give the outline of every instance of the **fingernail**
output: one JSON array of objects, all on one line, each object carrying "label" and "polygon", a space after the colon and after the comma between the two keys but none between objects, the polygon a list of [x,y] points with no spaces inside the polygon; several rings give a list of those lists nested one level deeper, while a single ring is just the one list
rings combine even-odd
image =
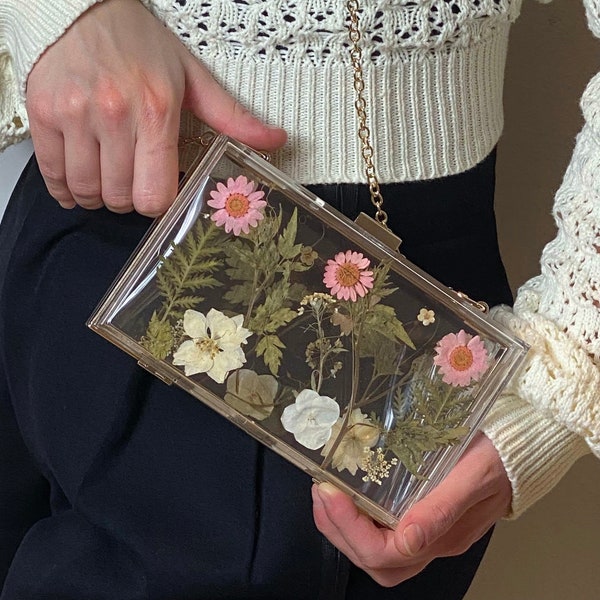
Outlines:
[{"label": "fingernail", "polygon": [[318,484],[317,489],[319,496],[324,503],[330,501],[331,497],[339,491],[332,485],[326,482]]},{"label": "fingernail", "polygon": [[61,208],[69,210],[75,208],[76,204],[74,201],[57,201]]},{"label": "fingernail", "polygon": [[405,548],[409,556],[414,556],[421,551],[425,543],[425,538],[424,533],[420,525],[413,523],[406,527],[403,532],[403,540]]}]

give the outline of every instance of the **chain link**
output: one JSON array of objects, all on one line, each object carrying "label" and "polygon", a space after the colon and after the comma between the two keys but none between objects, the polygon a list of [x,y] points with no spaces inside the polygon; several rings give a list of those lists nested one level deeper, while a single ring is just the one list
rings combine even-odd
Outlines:
[{"label": "chain link", "polygon": [[364,95],[365,86],[362,65],[361,33],[359,27],[359,0],[348,0],[346,5],[349,13],[350,21],[348,28],[351,45],[350,50],[350,56],[354,72],[353,81],[356,94],[355,107],[358,120],[358,134],[361,144],[361,153],[365,163],[365,170],[372,202],[376,210],[375,219],[383,225],[387,224],[388,215],[383,209],[383,200],[373,161],[374,151],[370,141],[370,131],[367,124],[366,101]]},{"label": "chain link", "polygon": [[197,145],[205,148],[209,147],[212,142],[216,136],[214,132],[210,131],[207,131],[199,136],[185,137],[180,137],[178,144],[179,149],[182,149],[188,146],[193,145]]}]

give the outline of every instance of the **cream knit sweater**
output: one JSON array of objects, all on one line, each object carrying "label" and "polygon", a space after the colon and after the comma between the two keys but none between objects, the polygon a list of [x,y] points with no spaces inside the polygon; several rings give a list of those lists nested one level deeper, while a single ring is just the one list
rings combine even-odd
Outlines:
[{"label": "cream knit sweater", "polygon": [[[543,252],[541,274],[521,288],[514,309],[496,307],[493,314],[533,346],[527,364],[488,416],[483,428],[500,453],[513,487],[513,516],[519,514],[553,487],[577,458],[590,451],[600,455],[600,74],[591,81],[581,102],[586,122],[555,204],[558,236]],[[497,142],[502,128],[502,85],[509,28],[520,12],[521,0],[371,0],[362,3],[361,28],[366,34],[365,73],[380,180],[390,182],[431,178],[464,171],[483,159]],[[352,71],[346,46],[345,1],[329,0],[142,0],[212,71],[229,90],[260,117],[289,131],[290,143],[276,157],[278,166],[303,183],[358,182],[363,180],[353,106]],[[97,0],[2,0],[0,7],[0,149],[28,135],[24,97],[27,75],[45,48],[57,40],[71,23]],[[591,29],[600,37],[600,0],[584,0]],[[185,117],[183,127],[194,126]]]}]

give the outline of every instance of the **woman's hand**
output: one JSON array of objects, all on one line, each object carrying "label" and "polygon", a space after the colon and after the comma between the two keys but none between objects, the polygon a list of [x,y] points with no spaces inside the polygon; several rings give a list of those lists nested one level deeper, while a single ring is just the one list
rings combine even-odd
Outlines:
[{"label": "woman's hand", "polygon": [[27,107],[34,146],[41,172],[51,195],[66,209],[78,205],[91,209],[105,205],[114,212],[127,212],[134,209],[145,215],[155,216],[164,212],[175,198],[178,179],[178,138],[181,107],[189,109],[214,130],[225,133],[256,148],[272,150],[284,144],[287,136],[283,130],[266,126],[254,117],[220,87],[203,65],[137,0],[105,0],[84,13],[53,46],[47,49],[29,75],[27,86]]},{"label": "woman's hand", "polygon": [[436,557],[451,556],[463,553],[497,521],[508,513],[511,500],[511,486],[496,450],[483,434],[478,434],[458,463],[441,484],[409,510],[400,522],[395,531],[377,526],[369,517],[359,511],[350,498],[329,484],[313,485],[313,510],[315,522],[319,530],[356,565],[364,570],[381,585],[391,587],[415,575]]}]

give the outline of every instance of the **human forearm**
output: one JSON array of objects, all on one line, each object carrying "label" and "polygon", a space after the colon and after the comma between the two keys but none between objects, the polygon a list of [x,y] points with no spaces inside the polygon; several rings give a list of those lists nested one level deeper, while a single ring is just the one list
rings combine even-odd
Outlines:
[{"label": "human forearm", "polygon": [[600,339],[600,248],[598,240],[600,181],[600,79],[597,75],[589,84],[581,102],[586,124],[578,138],[571,162],[555,200],[554,212],[558,229],[557,237],[545,248],[541,261],[541,273],[520,289],[513,309],[498,307],[493,310],[494,316],[530,344],[531,350],[525,366],[512,382],[507,393],[492,410],[483,428],[498,449],[513,485],[512,515],[517,516],[554,486],[578,457],[590,450],[600,457]]},{"label": "human forearm", "polygon": [[512,487],[511,508],[507,518],[515,518],[519,516],[551,490],[562,478],[577,459],[590,451],[584,440],[553,419],[545,417],[528,403],[515,396],[505,395],[495,404],[484,423],[483,430],[498,452]]}]

